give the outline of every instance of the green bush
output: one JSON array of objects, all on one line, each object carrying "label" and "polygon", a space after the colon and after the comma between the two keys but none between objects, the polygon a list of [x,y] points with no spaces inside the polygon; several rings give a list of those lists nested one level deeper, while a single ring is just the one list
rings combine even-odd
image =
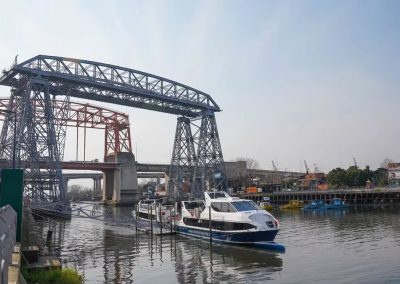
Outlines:
[{"label": "green bush", "polygon": [[82,284],[82,278],[75,270],[69,269],[58,269],[46,270],[42,269],[36,270],[29,270],[23,269],[22,272],[25,279],[29,284],[37,284],[35,283],[42,284]]}]

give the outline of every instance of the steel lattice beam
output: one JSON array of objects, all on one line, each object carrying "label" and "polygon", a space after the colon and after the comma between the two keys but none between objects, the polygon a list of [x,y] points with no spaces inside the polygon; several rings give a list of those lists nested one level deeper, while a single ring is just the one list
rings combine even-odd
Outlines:
[{"label": "steel lattice beam", "polygon": [[28,76],[39,76],[50,82],[50,93],[54,95],[65,95],[68,90],[70,97],[75,97],[123,105],[192,117],[198,116],[202,111],[209,110],[215,112],[221,111],[219,107],[209,95],[180,83],[171,80],[147,73],[131,69],[108,64],[84,60],[43,55],[39,55],[24,62],[13,65],[9,71],[3,71],[3,75],[0,79],[0,84],[17,88]]}]

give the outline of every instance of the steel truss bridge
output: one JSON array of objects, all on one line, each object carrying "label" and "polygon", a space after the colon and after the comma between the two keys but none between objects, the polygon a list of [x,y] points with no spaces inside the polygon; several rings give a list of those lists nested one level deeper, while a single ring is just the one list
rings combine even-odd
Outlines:
[{"label": "steel truss bridge", "polygon": [[224,163],[215,116],[221,110],[210,95],[180,83],[151,74],[119,66],[85,60],[43,55],[39,55],[21,63],[15,62],[9,69],[4,70],[0,79],[0,84],[11,88],[10,98],[0,100],[0,109],[6,110],[0,138],[0,159],[11,161],[15,150],[17,166],[30,165],[25,171],[26,183],[25,194],[31,198],[32,202],[51,203],[57,204],[57,208],[65,208],[68,203],[62,177],[62,163],[64,154],[66,131],[67,126],[105,129],[105,146],[104,153],[105,161],[110,161],[109,157],[114,157],[113,161],[117,162],[117,152],[132,152],[128,115],[89,104],[72,102],[70,98],[77,98],[145,109],[178,115],[173,151],[169,175],[170,179],[169,193],[177,198],[189,193],[193,197],[199,197],[206,188],[226,188]]}]

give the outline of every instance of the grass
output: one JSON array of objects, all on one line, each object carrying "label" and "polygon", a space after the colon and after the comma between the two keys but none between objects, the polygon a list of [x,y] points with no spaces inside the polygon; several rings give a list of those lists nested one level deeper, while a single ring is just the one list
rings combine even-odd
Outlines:
[{"label": "grass", "polygon": [[22,273],[27,283],[37,284],[82,284],[82,278],[75,270],[66,268],[68,269],[56,269],[48,270],[42,269],[34,270],[30,270],[22,269]]}]

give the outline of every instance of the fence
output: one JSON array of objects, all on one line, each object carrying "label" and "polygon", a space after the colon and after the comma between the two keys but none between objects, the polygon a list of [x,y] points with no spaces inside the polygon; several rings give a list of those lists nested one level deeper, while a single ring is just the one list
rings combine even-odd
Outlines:
[{"label": "fence", "polygon": [[8,283],[8,268],[12,261],[12,255],[16,241],[17,214],[14,210],[9,204],[0,208],[0,284]]}]

